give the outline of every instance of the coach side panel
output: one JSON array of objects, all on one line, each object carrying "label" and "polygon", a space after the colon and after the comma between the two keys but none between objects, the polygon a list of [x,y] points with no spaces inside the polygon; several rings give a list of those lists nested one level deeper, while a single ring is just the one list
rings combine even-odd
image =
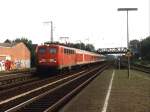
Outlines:
[{"label": "coach side panel", "polygon": [[70,67],[75,65],[76,64],[75,61],[75,51],[71,49],[62,47],[63,48],[60,48],[59,58],[60,68]]}]

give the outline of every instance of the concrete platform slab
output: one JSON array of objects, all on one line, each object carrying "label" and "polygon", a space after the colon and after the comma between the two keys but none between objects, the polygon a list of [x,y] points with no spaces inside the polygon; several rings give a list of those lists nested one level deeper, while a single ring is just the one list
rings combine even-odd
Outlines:
[{"label": "concrete platform slab", "polygon": [[131,70],[131,75],[130,79],[128,79],[127,70],[115,70],[115,74],[111,89],[110,96],[107,103],[108,103],[107,107],[104,111],[103,108],[105,103],[106,95],[107,95],[109,86],[113,71],[113,69],[110,69],[105,71],[95,79],[83,90],[76,96],[67,104],[62,108],[59,112],[150,112],[150,79],[149,74],[145,74],[145,73],[133,70]]},{"label": "concrete platform slab", "polygon": [[68,103],[65,107],[60,110],[60,112],[100,112],[103,107],[105,98],[107,91],[110,80],[110,79],[112,75],[113,70],[111,69],[105,71],[101,74],[95,79],[82,91]]}]

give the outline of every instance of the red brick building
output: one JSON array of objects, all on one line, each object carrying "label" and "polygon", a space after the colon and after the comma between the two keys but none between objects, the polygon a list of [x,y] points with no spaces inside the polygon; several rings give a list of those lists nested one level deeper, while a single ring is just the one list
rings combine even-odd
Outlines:
[{"label": "red brick building", "polygon": [[0,43],[0,71],[5,69],[4,67],[4,63],[6,60],[10,60],[12,62],[12,66],[10,67],[13,69],[26,68],[30,68],[30,63],[31,63],[30,59],[31,55],[29,50],[24,43],[20,42],[22,43],[11,43],[13,44],[5,43]]}]

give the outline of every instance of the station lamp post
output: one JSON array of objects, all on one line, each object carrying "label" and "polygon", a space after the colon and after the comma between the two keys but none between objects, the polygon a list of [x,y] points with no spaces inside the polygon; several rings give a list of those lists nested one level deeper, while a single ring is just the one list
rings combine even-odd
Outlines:
[{"label": "station lamp post", "polygon": [[[139,9],[135,8],[118,8],[118,11],[126,11],[127,13],[127,45],[128,51],[130,47],[129,42],[129,31],[128,18],[128,12],[131,11],[137,11]],[[130,80],[130,58],[129,54],[127,54],[128,56],[128,77]]]}]

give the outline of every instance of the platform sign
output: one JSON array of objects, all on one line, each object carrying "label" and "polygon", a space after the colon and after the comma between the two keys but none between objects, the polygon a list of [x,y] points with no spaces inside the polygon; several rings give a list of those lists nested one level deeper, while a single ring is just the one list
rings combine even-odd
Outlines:
[{"label": "platform sign", "polygon": [[126,54],[127,57],[131,57],[132,55],[130,51],[129,50]]}]

